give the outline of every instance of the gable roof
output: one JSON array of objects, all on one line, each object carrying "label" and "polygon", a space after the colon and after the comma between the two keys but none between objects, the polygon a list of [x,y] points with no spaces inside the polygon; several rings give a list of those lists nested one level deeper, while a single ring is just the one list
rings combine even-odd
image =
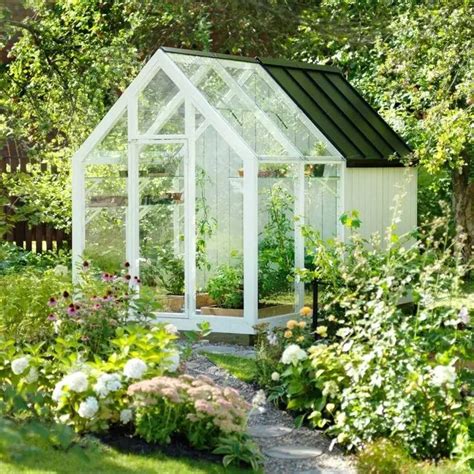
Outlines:
[{"label": "gable roof", "polygon": [[363,167],[401,166],[401,161],[389,158],[399,158],[411,153],[411,149],[404,141],[364,99],[352,85],[348,82],[337,68],[284,60],[278,60],[267,58],[251,58],[222,54],[163,47],[162,49],[166,52],[222,59],[259,63],[264,69],[285,92],[298,107],[327,138],[346,160],[348,166]]}]

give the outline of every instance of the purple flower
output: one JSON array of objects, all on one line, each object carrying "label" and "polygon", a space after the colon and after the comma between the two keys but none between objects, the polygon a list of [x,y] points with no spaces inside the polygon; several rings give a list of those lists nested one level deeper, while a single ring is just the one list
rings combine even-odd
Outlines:
[{"label": "purple flower", "polygon": [[113,301],[114,300],[114,296],[113,298],[112,294],[109,294],[105,295],[102,299],[102,301],[107,302]]},{"label": "purple flower", "polygon": [[57,320],[57,316],[54,314],[52,313],[48,315],[47,319],[50,321],[55,321]]},{"label": "purple flower", "polygon": [[101,307],[101,305],[97,303],[94,305],[93,305],[92,309],[96,311],[100,309]]},{"label": "purple flower", "polygon": [[134,276],[133,279],[133,285],[139,285],[141,282],[141,280],[136,276]]},{"label": "purple flower", "polygon": [[126,274],[123,278],[125,282],[129,282],[131,280],[131,276],[130,274]]},{"label": "purple flower", "polygon": [[102,274],[102,280],[105,282],[109,282],[113,281],[114,278],[113,275],[106,272]]},{"label": "purple flower", "polygon": [[50,298],[49,299],[49,300],[47,304],[49,305],[47,306],[53,307],[57,305],[57,301],[56,298],[52,297]]},{"label": "purple flower", "polygon": [[127,260],[124,264],[125,269],[126,268],[129,268],[130,266],[130,264]]},{"label": "purple flower", "polygon": [[68,306],[67,310],[67,314],[70,316],[74,316],[78,313],[77,312],[78,307],[77,307],[72,303]]},{"label": "purple flower", "polygon": [[63,297],[65,298],[69,298],[70,294],[66,291],[63,292]]},{"label": "purple flower", "polygon": [[84,270],[88,270],[90,268],[90,264],[89,263],[87,260],[85,260],[82,265],[83,269]]}]

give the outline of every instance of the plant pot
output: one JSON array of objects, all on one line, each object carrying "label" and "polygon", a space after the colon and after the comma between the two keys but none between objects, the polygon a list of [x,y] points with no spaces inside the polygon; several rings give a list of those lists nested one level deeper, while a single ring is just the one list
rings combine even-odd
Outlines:
[{"label": "plant pot", "polygon": [[90,207],[114,207],[127,206],[128,200],[127,196],[114,195],[110,196],[92,196],[88,205]]},{"label": "plant pot", "polygon": [[196,296],[196,308],[200,309],[201,308],[207,306],[211,306],[215,303],[214,302],[210,297],[208,293],[197,293]]},{"label": "plant pot", "polygon": [[168,193],[164,193],[159,196],[146,195],[141,197],[141,205],[155,205],[159,204],[164,205],[170,204],[177,203],[175,204],[183,203],[183,192],[170,192]]},{"label": "plant pot", "polygon": [[184,295],[167,295],[166,298],[167,303],[167,308],[170,312],[177,313],[181,313],[184,311],[185,297]]},{"label": "plant pot", "polygon": [[201,314],[211,316],[222,316],[239,317],[243,317],[243,309],[239,309],[223,308],[215,306],[202,306],[201,309]]},{"label": "plant pot", "polygon": [[243,177],[244,175],[244,170],[245,169],[241,168],[238,170],[239,177]]}]

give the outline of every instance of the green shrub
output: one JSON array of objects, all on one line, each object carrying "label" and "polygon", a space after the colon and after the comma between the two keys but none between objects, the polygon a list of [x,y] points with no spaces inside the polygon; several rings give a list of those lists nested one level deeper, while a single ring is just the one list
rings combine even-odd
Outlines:
[{"label": "green shrub", "polygon": [[[307,248],[313,249],[314,270],[301,271],[302,276],[311,280],[316,277],[324,281],[326,290],[321,325],[316,331],[320,341],[306,351],[293,342],[286,347],[275,370],[280,374],[280,381],[273,389],[275,396],[315,426],[328,426],[327,432],[350,449],[357,449],[381,437],[389,438],[417,458],[439,458],[451,455],[462,455],[468,449],[473,426],[472,374],[459,360],[472,359],[474,346],[468,311],[451,307],[448,300],[459,293],[463,275],[468,269],[461,264],[461,243],[451,239],[447,233],[445,220],[438,219],[421,231],[416,242],[411,236],[399,237],[390,230],[385,248],[376,237],[367,242],[354,232],[349,244],[322,241],[317,234],[306,228]],[[399,301],[410,294],[417,307],[412,314],[400,309]]]},{"label": "green shrub", "polygon": [[0,331],[4,337],[11,337],[17,341],[32,342],[46,340],[52,336],[53,329],[46,319],[50,311],[48,305],[49,297],[65,290],[71,291],[70,275],[65,275],[52,269],[44,270],[38,270],[30,268],[20,273],[16,273],[0,276]]},{"label": "green shrub", "polygon": [[170,443],[173,437],[180,434],[186,438],[190,444],[198,449],[209,449],[224,455],[223,464],[245,462],[257,469],[262,458],[256,446],[245,433],[250,406],[234,389],[217,386],[212,380],[204,376],[192,377],[188,375],[183,375],[177,378],[158,377],[133,384],[128,389],[128,395],[132,398],[136,413],[136,433],[148,442],[163,443]]},{"label": "green shrub", "polygon": [[357,471],[362,474],[399,474],[413,472],[415,463],[404,449],[385,439],[381,439],[371,443],[360,452],[357,457]]}]

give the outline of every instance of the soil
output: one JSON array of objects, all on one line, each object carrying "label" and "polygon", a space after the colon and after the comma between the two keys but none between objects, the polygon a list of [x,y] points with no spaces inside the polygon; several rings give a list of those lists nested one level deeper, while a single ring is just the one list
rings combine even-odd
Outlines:
[{"label": "soil", "polygon": [[199,459],[217,463],[221,463],[222,457],[205,451],[198,450],[189,445],[185,440],[179,437],[173,437],[171,443],[167,445],[163,445],[152,443],[148,443],[122,427],[111,427],[109,431],[98,437],[103,443],[111,447],[124,454],[133,454],[144,455],[156,453],[161,453],[171,457],[179,458],[180,457],[185,457],[193,459]]}]

